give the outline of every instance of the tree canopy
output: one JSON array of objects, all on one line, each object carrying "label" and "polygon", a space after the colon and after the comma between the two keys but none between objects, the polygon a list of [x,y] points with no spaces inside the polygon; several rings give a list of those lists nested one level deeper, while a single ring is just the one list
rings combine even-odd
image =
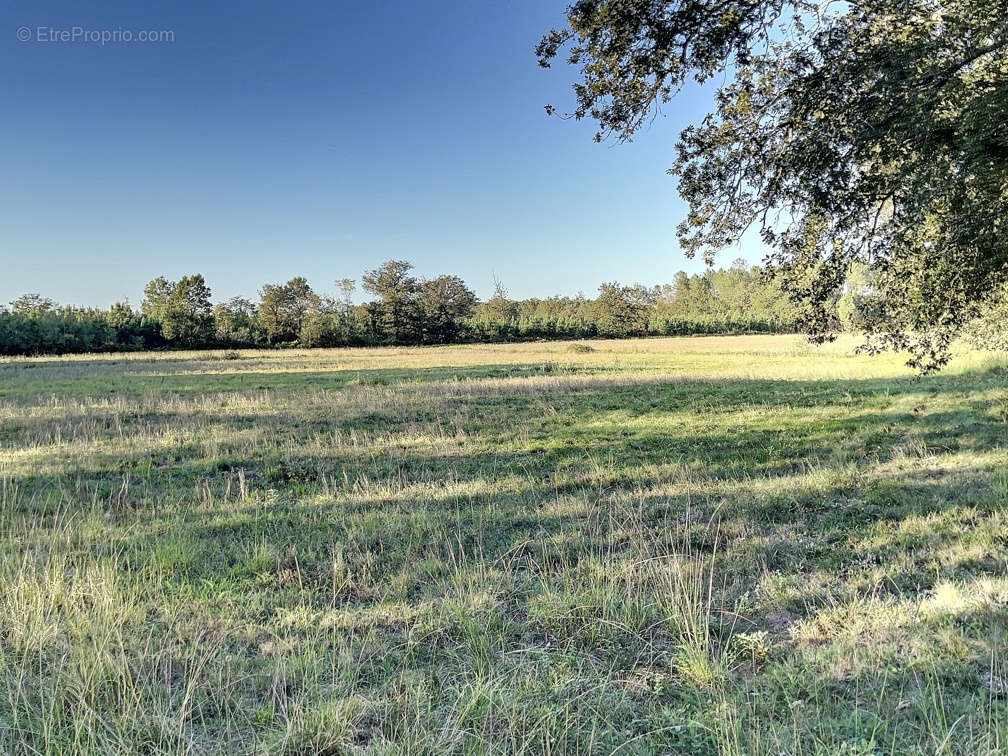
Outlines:
[{"label": "tree canopy", "polygon": [[374,309],[379,329],[387,333],[390,342],[397,343],[408,341],[418,333],[419,315],[416,299],[419,284],[417,279],[410,275],[413,265],[406,261],[391,259],[378,268],[365,273],[362,278],[362,284],[365,291],[380,298]]},{"label": "tree canopy", "polygon": [[856,0],[816,3],[799,0],[579,0],[567,8],[567,26],[547,33],[537,48],[540,64],[547,67],[566,49],[568,62],[580,68],[572,116],[598,122],[597,139],[628,140],[691,80],[702,84],[722,72],[726,77],[715,93],[713,113],[680,133],[673,172],[690,210],[677,232],[687,256],[701,255],[708,260],[755,225],[769,250],[767,261],[799,309],[802,325],[817,340],[831,337],[830,306],[855,263],[871,265],[874,304],[864,322],[869,349],[892,347],[911,350],[911,364],[926,372],[947,362],[951,340],[990,305],[1008,275],[1008,5],[977,0]]},{"label": "tree canopy", "polygon": [[319,303],[319,299],[304,277],[298,276],[283,284],[274,285],[270,284],[264,285],[261,291],[261,302],[258,312],[259,323],[270,344],[292,342],[300,336],[309,314]]},{"label": "tree canopy", "polygon": [[163,276],[152,280],[145,289],[142,311],[145,315],[160,323],[163,336],[168,341],[191,347],[202,346],[209,342],[213,333],[211,291],[201,274],[184,276],[177,282],[169,282]]}]

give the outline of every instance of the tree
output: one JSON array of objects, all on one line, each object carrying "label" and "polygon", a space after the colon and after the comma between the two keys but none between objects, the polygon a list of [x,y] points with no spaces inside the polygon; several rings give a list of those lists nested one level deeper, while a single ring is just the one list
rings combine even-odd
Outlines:
[{"label": "tree", "polygon": [[162,333],[167,340],[191,347],[204,345],[210,340],[212,333],[212,309],[210,301],[211,292],[201,274],[182,277],[174,286],[169,296],[162,326]]},{"label": "tree", "polygon": [[141,312],[149,319],[159,324],[163,322],[169,299],[174,283],[169,281],[163,276],[159,276],[148,283],[144,290],[144,296],[141,302]]},{"label": "tree", "polygon": [[463,324],[473,314],[477,301],[475,293],[467,287],[462,279],[456,276],[443,275],[431,280],[424,281],[419,285],[418,300],[424,342],[430,343],[450,343],[457,340]]},{"label": "tree", "polygon": [[145,296],[141,306],[143,313],[160,324],[161,333],[167,341],[183,346],[195,347],[204,345],[209,342],[213,332],[212,311],[210,300],[211,292],[201,274],[182,277],[178,282],[169,282],[163,276],[152,280],[145,289]]},{"label": "tree", "polygon": [[378,324],[385,340],[394,343],[406,343],[417,340],[419,329],[419,313],[417,304],[418,284],[417,280],[409,274],[413,267],[408,261],[390,260],[377,269],[366,272],[362,278],[362,284],[365,291],[379,297],[378,308]]},{"label": "tree", "polygon": [[21,296],[11,302],[12,312],[16,314],[37,315],[54,311],[57,307],[56,302],[49,298],[43,297],[38,293],[29,293]]},{"label": "tree", "polygon": [[500,281],[495,278],[495,288],[493,296],[478,307],[475,313],[474,321],[483,333],[492,338],[504,339],[517,335],[519,309],[516,303],[509,298],[507,291]]},{"label": "tree", "polygon": [[755,224],[769,250],[768,263],[798,307],[802,324],[815,340],[830,338],[833,322],[829,310],[854,261],[873,265],[881,304],[868,326],[870,349],[905,348],[912,352],[911,364],[927,372],[947,362],[950,343],[1008,277],[1008,80],[1008,5],[971,0],[869,0],[821,5],[803,0],[577,0],[567,9],[567,27],[546,34],[536,51],[545,67],[569,44],[569,62],[580,67],[573,117],[594,119],[600,126],[596,138],[629,139],[691,79],[701,83],[724,71],[730,78],[716,92],[714,113],[680,133],[673,172],[691,209],[677,232],[688,257],[699,253],[708,261]]},{"label": "tree", "polygon": [[599,334],[604,336],[623,337],[646,334],[649,317],[657,299],[656,295],[644,287],[639,285],[632,287],[624,286],[614,282],[600,284],[599,295],[595,302],[595,320]]},{"label": "tree", "polygon": [[213,309],[214,334],[217,341],[227,345],[253,345],[258,339],[259,332],[256,307],[250,300],[240,297],[234,297],[226,302],[220,303]]},{"label": "tree", "polygon": [[360,334],[353,298],[356,284],[353,279],[345,278],[335,282],[340,293],[335,303],[335,308],[339,338],[343,344],[352,344],[359,340]]},{"label": "tree", "polygon": [[305,278],[296,277],[281,285],[264,285],[260,293],[261,299],[257,315],[257,319],[270,344],[294,342],[299,339],[308,314],[318,307],[320,299],[313,291]]},{"label": "tree", "polygon": [[145,344],[145,330],[150,331],[149,324],[145,326],[142,317],[132,309],[128,302],[117,302],[112,305],[105,317],[106,322],[114,335],[114,345],[123,348],[142,348]]}]

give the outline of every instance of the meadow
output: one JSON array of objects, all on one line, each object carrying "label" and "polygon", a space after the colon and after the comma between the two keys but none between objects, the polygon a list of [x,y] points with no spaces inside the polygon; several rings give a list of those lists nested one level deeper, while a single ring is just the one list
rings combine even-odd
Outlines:
[{"label": "meadow", "polygon": [[751,336],[372,349],[149,353],[3,359],[0,375],[0,751],[35,753],[374,753],[991,754],[1008,752],[1008,357],[963,350],[940,375],[916,377],[898,355],[856,356],[852,338],[816,348],[797,336]]}]

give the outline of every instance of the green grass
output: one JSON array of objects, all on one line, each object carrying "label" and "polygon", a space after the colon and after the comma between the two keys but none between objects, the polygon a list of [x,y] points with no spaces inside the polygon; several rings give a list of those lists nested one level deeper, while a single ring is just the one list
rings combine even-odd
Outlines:
[{"label": "green grass", "polygon": [[995,754],[1008,751],[1005,651],[1008,633],[1008,362],[989,353],[964,353],[940,376],[914,377],[897,357],[855,357],[851,340],[816,349],[796,337],[764,336],[436,348],[89,356],[0,360],[0,752],[373,753]]}]

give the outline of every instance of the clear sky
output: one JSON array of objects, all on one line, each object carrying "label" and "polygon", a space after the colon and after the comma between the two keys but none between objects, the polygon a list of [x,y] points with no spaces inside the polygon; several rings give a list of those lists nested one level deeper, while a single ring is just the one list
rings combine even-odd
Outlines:
[{"label": "clear sky", "polygon": [[[0,185],[0,302],[34,290],[64,303],[102,305],[127,298],[136,305],[148,279],[203,272],[217,300],[240,294],[254,297],[261,284],[305,275],[317,291],[333,291],[336,278],[354,277],[390,258],[411,260],[420,276],[457,273],[484,298],[491,293],[495,274],[515,297],[594,292],[601,281],[664,283],[678,270],[702,270],[702,262],[684,260],[673,233],[685,210],[665,169],[672,163],[675,134],[709,109],[707,92],[687,92],[632,144],[595,145],[592,125],[546,117],[543,105],[571,106],[574,70],[562,64],[543,72],[532,51],[542,32],[561,23],[566,0],[385,0],[297,0],[284,2],[7,0],[0,14],[0,75],[4,96],[0,147],[6,178]],[[136,36],[142,30],[169,31],[172,41],[96,41],[100,33]]]}]

